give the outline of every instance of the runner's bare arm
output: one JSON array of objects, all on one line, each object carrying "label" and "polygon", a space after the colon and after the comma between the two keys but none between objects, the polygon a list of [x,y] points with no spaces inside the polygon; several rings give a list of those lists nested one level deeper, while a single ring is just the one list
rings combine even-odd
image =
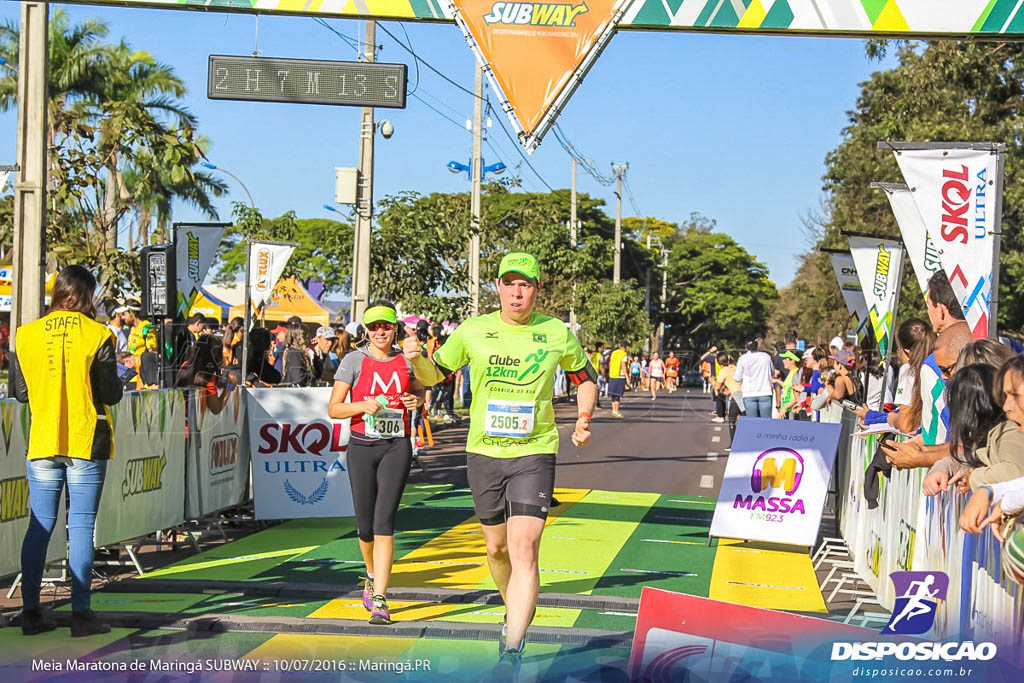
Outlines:
[{"label": "runner's bare arm", "polygon": [[446,374],[440,370],[432,360],[422,355],[423,344],[414,336],[408,336],[402,341],[403,353],[410,363],[416,380],[425,387],[433,386],[445,380]]},{"label": "runner's bare arm", "polygon": [[346,382],[335,381],[333,386],[328,408],[328,416],[334,419],[343,419],[366,413],[375,414],[381,407],[377,401],[371,400],[358,401],[353,403],[347,401],[351,387]]},{"label": "runner's bare arm", "polygon": [[588,361],[584,368],[575,372],[570,372],[566,375],[572,383],[577,386],[577,401],[578,417],[572,437],[572,441],[575,446],[585,446],[591,440],[590,423],[592,413],[596,405],[598,394],[598,388],[596,382],[596,374]]}]

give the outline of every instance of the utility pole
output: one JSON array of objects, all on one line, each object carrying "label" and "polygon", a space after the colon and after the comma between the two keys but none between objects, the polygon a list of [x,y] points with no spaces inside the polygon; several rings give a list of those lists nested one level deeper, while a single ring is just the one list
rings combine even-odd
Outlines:
[{"label": "utility pole", "polygon": [[576,280],[575,276],[576,260],[576,249],[578,241],[577,202],[577,161],[575,157],[571,158],[571,198],[570,235],[571,245],[573,256],[573,270],[572,295],[569,316],[569,328],[572,333],[576,334],[577,328],[575,304],[576,300]]},{"label": "utility pole", "polygon": [[482,65],[474,58],[475,86],[473,133],[472,185],[471,205],[472,219],[468,261],[469,265],[471,314],[475,316],[479,315],[480,273],[480,242],[482,163],[482,102],[483,96],[482,87]]},{"label": "utility pole", "polygon": [[[363,107],[361,114],[359,160],[359,170],[353,250],[352,289],[350,312],[351,321],[360,321],[368,305],[370,285],[370,261],[371,227],[373,211],[373,163],[375,130],[374,107]],[[375,20],[367,20],[366,25],[363,61],[375,62]]]},{"label": "utility pole", "polygon": [[628,170],[629,164],[625,163],[616,164],[612,162],[612,169],[617,178],[616,207],[615,239],[614,252],[613,283],[618,284],[621,278],[621,245],[622,243],[621,222],[622,183],[624,174]]},{"label": "utility pole", "polygon": [[667,295],[667,277],[668,251],[662,243],[661,249],[662,259],[662,289],[661,293],[658,340],[659,351],[659,355],[662,355],[664,351],[664,333],[665,303]]},{"label": "utility pole", "polygon": [[46,132],[47,128],[48,42],[48,4],[44,2],[22,2],[21,7],[17,95],[18,101],[16,162],[20,169],[14,195],[13,258],[14,271],[10,333],[12,349],[16,327],[41,317],[44,303],[45,243],[45,202],[48,160]]}]

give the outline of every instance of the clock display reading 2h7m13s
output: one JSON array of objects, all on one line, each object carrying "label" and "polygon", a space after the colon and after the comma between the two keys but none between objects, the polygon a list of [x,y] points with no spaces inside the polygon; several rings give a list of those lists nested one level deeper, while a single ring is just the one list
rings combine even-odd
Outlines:
[{"label": "clock display reading 2h7m13s", "polygon": [[209,59],[208,84],[208,98],[220,99],[395,108],[404,108],[406,104],[407,65],[373,62],[354,62],[212,55]]}]

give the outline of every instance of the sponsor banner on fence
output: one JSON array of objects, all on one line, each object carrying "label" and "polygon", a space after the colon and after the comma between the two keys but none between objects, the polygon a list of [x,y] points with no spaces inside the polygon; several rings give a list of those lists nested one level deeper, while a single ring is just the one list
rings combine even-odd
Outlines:
[{"label": "sponsor banner on fence", "polygon": [[259,242],[251,242],[249,250],[248,274],[249,278],[249,296],[253,312],[257,311],[270,299],[274,288],[285,268],[295,248],[293,245]]},{"label": "sponsor banner on fence", "polygon": [[177,292],[177,315],[185,318],[200,293],[201,286],[214,259],[225,227],[219,225],[189,224],[175,224],[174,228]]},{"label": "sponsor banner on fence", "polygon": [[724,602],[644,586],[642,590],[628,673],[628,680],[650,682],[750,680],[757,681],[851,681],[860,662],[832,660],[834,644],[878,639],[879,633],[867,629],[812,617]]},{"label": "sponsor banner on fence", "polygon": [[887,239],[850,236],[849,243],[851,252],[861,284],[862,291],[868,306],[868,315],[871,328],[875,336],[882,358],[886,358],[890,352],[893,333],[893,318],[901,281],[903,258],[903,248],[899,242]]},{"label": "sponsor banner on fence", "polygon": [[187,475],[186,518],[191,519],[202,517],[245,502],[249,475],[249,438],[244,391],[234,386],[211,395],[201,390],[191,391],[188,397],[189,419],[189,445]]},{"label": "sponsor banner on fence", "polygon": [[349,420],[332,420],[326,416],[331,389],[325,388],[294,388],[250,389],[247,393],[252,465],[253,494],[256,519],[280,519],[318,517],[349,516],[354,515],[346,459],[349,436]]},{"label": "sponsor banner on fence", "polygon": [[942,268],[937,246],[928,231],[914,201],[913,193],[907,187],[899,188],[887,187],[885,190],[894,214],[922,293],[927,293],[929,279],[934,273]]},{"label": "sponsor banner on fence", "polygon": [[996,196],[996,178],[998,171],[998,155],[992,151],[962,149],[895,150],[896,158],[928,233],[932,235],[938,249],[940,261],[958,297],[975,338],[985,338],[988,334],[994,248],[994,222],[1001,197]]},{"label": "sponsor banner on fence", "polygon": [[179,390],[127,392],[118,405],[109,408],[114,434],[114,455],[107,467],[105,483],[97,516],[96,543],[97,547],[114,544],[174,526],[184,522],[185,477],[185,393]]},{"label": "sponsor banner on fence", "polygon": [[[0,427],[2,438],[0,445],[0,577],[16,574],[21,571],[21,546],[30,521],[29,493],[26,456],[30,419],[29,406],[10,399],[0,401]],[[65,524],[56,524],[46,554],[47,563],[65,558],[67,537]],[[57,518],[64,519],[65,499],[61,496]]]},{"label": "sponsor banner on fence", "polygon": [[829,253],[832,266],[837,279],[844,302],[851,316],[855,321],[855,330],[858,341],[862,339],[869,323],[868,310],[854,261],[850,253],[834,253]]},{"label": "sponsor banner on fence", "polygon": [[740,417],[720,489],[710,531],[711,536],[811,546],[815,543],[841,430],[840,425],[803,421]]}]

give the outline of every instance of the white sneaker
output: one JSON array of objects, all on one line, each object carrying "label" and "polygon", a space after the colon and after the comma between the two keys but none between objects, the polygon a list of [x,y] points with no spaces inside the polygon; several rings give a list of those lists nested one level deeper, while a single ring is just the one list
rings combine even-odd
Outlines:
[{"label": "white sneaker", "polygon": [[712,422],[717,423],[723,423],[725,422],[724,418],[717,416],[713,418]]}]

